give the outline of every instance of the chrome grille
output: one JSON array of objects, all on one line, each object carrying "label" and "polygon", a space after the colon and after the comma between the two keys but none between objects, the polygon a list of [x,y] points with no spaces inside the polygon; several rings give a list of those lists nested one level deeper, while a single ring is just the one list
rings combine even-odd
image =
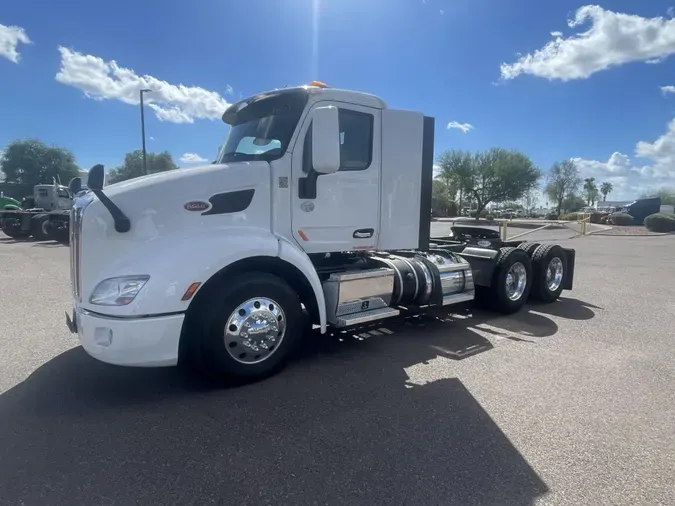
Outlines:
[{"label": "chrome grille", "polygon": [[81,289],[81,241],[82,221],[83,207],[75,206],[71,209],[70,224],[70,244],[71,266],[71,281],[73,297],[78,301],[81,301],[80,297]]},{"label": "chrome grille", "polygon": [[70,248],[71,270],[71,285],[73,296],[78,302],[81,302],[82,282],[82,221],[84,210],[93,201],[93,195],[88,193],[76,199],[71,210],[70,219]]}]

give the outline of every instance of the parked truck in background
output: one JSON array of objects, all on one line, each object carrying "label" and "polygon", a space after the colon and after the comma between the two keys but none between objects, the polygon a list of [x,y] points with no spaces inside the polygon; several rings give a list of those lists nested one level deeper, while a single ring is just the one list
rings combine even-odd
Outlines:
[{"label": "parked truck in background", "polygon": [[0,228],[7,236],[17,239],[25,239],[32,237],[37,240],[56,240],[62,242],[67,242],[69,237],[69,226],[70,210],[73,200],[68,188],[55,182],[51,184],[39,184],[33,187],[33,195],[24,199],[20,206],[12,205],[4,206],[0,211]]},{"label": "parked truck in background", "polygon": [[627,205],[617,212],[628,214],[633,217],[634,222],[639,225],[643,224],[646,217],[660,212],[661,210],[661,197],[650,197],[646,198],[638,199]]},{"label": "parked truck in background", "polygon": [[557,245],[502,241],[497,232],[477,227],[454,227],[450,237],[429,237],[434,147],[434,119],[419,112],[389,109],[381,98],[365,93],[333,89],[315,81],[309,86],[281,89],[252,96],[229,107],[222,117],[231,129],[215,164],[197,169],[184,169],[150,175],[103,187],[103,166],[95,166],[89,173],[89,191],[75,198],[71,219],[71,272],[73,311],[65,317],[68,326],[91,356],[108,363],[131,366],[169,366],[184,362],[201,371],[245,381],[267,377],[282,368],[309,322],[325,333],[329,327],[344,328],[375,322],[407,312],[477,301],[505,314],[517,312],[530,297],[550,303],[573,286],[575,251]]}]

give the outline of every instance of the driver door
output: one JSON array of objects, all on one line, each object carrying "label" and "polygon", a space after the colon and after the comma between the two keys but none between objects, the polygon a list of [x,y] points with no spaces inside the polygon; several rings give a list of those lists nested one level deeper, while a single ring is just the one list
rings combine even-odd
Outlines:
[{"label": "driver door", "polygon": [[317,175],[312,168],[312,150],[311,113],[306,117],[292,156],[292,196],[291,209],[293,236],[300,246],[308,253],[320,253],[376,249],[379,231],[381,157],[380,157],[381,110],[340,102],[318,102],[312,109],[332,105],[338,108],[340,125],[341,163],[337,173]]}]

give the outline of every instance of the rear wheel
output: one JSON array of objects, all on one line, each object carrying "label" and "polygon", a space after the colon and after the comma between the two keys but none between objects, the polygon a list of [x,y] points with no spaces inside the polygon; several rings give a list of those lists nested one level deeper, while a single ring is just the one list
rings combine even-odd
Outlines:
[{"label": "rear wheel", "polygon": [[532,259],[533,282],[532,293],[532,298],[544,302],[552,302],[558,299],[563,289],[563,281],[566,268],[567,268],[566,257],[564,250],[559,245],[541,245],[534,253]]},{"label": "rear wheel", "polygon": [[34,238],[39,241],[44,241],[50,239],[49,232],[49,217],[43,214],[39,214],[32,217],[31,220],[31,233]]},{"label": "rear wheel", "polygon": [[532,269],[530,259],[527,253],[521,249],[510,247],[502,247],[500,251],[490,287],[479,287],[480,299],[490,308],[505,314],[511,314],[520,310],[527,300],[532,284]]},{"label": "rear wheel", "polygon": [[263,379],[276,373],[283,367],[301,336],[303,322],[299,297],[288,284],[276,276],[263,273],[251,273],[222,283],[212,289],[211,294],[196,301],[203,306],[197,308],[187,324],[193,327],[188,329],[193,349],[192,358],[196,360],[198,366],[211,377],[225,378],[239,382],[250,382]]},{"label": "rear wheel", "polygon": [[14,218],[6,218],[2,220],[2,230],[4,234],[12,238],[20,239],[23,238],[27,238],[31,235],[29,231],[23,231],[21,227],[21,220]]},{"label": "rear wheel", "polygon": [[534,252],[540,245],[539,243],[529,242],[524,242],[519,245],[518,244],[518,249],[520,249],[526,252],[531,259]]}]

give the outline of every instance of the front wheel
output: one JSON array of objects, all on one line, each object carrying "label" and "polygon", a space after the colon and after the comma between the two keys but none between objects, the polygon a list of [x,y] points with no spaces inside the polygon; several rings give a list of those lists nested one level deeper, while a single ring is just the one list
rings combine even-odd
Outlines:
[{"label": "front wheel", "polygon": [[50,239],[49,232],[49,216],[42,214],[31,217],[31,233],[34,238],[39,241],[45,241]]},{"label": "front wheel", "polygon": [[191,316],[186,324],[194,326],[192,337],[199,365],[211,376],[226,378],[240,382],[251,382],[263,379],[278,372],[285,364],[302,334],[302,317],[300,301],[294,290],[283,280],[275,276],[263,273],[249,273],[232,280],[224,280],[197,301],[200,306]]}]

